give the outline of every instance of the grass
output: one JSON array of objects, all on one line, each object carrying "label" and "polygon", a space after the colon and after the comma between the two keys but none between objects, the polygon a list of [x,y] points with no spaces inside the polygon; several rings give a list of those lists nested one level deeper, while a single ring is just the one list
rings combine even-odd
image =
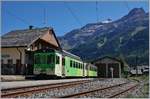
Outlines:
[{"label": "grass", "polygon": [[145,81],[149,81],[149,76],[147,75],[142,75],[141,76],[137,76],[129,77],[129,79],[133,80],[131,79],[135,79],[140,81],[144,80]]},{"label": "grass", "polygon": [[147,75],[143,75],[141,76],[129,77],[129,79],[133,80],[131,79],[135,79],[140,81],[144,81],[144,85],[141,90],[140,90],[142,94],[138,96],[133,96],[135,95],[129,94],[125,97],[128,98],[148,98],[149,96],[149,76]]}]

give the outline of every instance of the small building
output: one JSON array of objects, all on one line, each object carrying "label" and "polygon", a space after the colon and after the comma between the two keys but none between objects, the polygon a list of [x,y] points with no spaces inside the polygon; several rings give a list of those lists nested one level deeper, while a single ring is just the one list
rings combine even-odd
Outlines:
[{"label": "small building", "polygon": [[149,66],[143,65],[139,66],[136,66],[132,67],[134,66],[130,67],[130,74],[133,75],[131,76],[136,75],[149,74]]},{"label": "small building", "polygon": [[93,64],[97,66],[98,70],[98,77],[111,78],[121,78],[121,74],[123,70],[123,62],[122,61],[115,58],[109,57],[110,56],[107,56],[100,58],[92,62]]},{"label": "small building", "polygon": [[139,69],[135,70],[137,69],[133,69],[129,71],[131,72],[129,73],[133,76],[134,75],[142,75],[143,74],[141,70],[142,69]]},{"label": "small building", "polygon": [[34,56],[33,58],[34,51],[39,50],[37,49],[52,48],[57,50],[61,50],[60,44],[59,43],[53,30],[54,29],[50,27],[38,28],[32,28],[32,26],[31,25],[29,29],[21,30],[17,30],[11,31],[1,36],[1,71],[2,75],[11,75],[33,74],[33,64]]}]

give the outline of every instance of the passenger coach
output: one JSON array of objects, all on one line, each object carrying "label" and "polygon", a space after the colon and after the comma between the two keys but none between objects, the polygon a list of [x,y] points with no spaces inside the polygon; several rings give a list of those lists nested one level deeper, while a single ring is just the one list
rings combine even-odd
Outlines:
[{"label": "passenger coach", "polygon": [[80,57],[77,56],[68,52],[63,50],[64,51],[59,51],[51,49],[46,49],[44,50],[39,50],[35,52],[34,57],[34,75],[47,75],[55,77],[96,77],[97,75],[97,67],[91,64],[83,62]]}]

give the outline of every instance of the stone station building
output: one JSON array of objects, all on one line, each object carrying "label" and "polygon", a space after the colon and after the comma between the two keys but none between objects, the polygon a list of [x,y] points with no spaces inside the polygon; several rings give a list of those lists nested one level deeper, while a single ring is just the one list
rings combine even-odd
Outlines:
[{"label": "stone station building", "polygon": [[52,48],[57,50],[61,50],[60,44],[59,43],[54,32],[53,28],[50,27],[38,28],[33,29],[32,25],[31,27],[30,25],[29,29],[21,30],[17,30],[11,31],[1,36],[1,71],[2,75],[24,75],[24,74],[28,75],[32,75],[33,73],[33,62],[34,58],[33,55],[34,51],[35,51],[39,49]]}]

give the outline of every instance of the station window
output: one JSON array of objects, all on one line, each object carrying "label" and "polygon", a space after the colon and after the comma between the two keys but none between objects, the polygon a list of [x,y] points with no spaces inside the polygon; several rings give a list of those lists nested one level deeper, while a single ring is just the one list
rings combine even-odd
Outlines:
[{"label": "station window", "polygon": [[4,60],[2,58],[1,60],[1,64],[3,65],[4,64]]},{"label": "station window", "polygon": [[59,64],[60,61],[58,60],[60,59],[59,56],[56,56],[56,64]]},{"label": "station window", "polygon": [[[16,62],[16,64],[21,64],[21,60],[19,59],[17,59]],[[13,60],[9,60],[11,61]],[[11,63],[12,62],[10,62],[10,63]]]},{"label": "station window", "polygon": [[13,60],[11,59],[6,60],[9,62],[7,63],[12,65],[13,64]]}]

